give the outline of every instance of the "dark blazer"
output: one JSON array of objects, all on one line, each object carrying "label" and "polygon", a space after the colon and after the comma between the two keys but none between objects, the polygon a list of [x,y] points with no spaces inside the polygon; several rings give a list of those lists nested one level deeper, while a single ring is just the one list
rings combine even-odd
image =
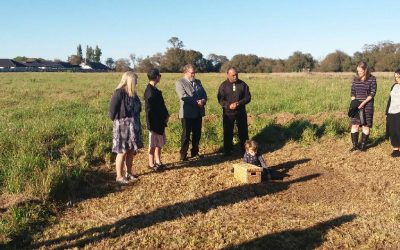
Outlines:
[{"label": "dark blazer", "polygon": [[165,127],[167,127],[167,121],[166,121],[169,116],[169,114],[164,101],[162,94],[162,92],[155,87],[150,84],[148,84],[146,88],[144,93],[145,109],[146,115],[147,129],[161,135],[163,135],[165,131]]},{"label": "dark blazer", "polygon": [[[201,100],[203,99],[207,101],[207,95],[202,85],[200,80],[196,79],[194,81],[194,87],[191,82],[184,77],[176,81],[176,92],[180,100],[179,118],[196,118],[201,117],[205,115],[205,110],[204,106],[200,108],[197,104],[197,100]],[[196,87],[196,92],[195,90]]]}]

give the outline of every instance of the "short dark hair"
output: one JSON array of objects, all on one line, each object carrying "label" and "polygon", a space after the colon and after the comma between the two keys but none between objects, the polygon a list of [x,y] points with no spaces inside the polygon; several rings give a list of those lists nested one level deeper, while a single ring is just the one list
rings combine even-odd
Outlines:
[{"label": "short dark hair", "polygon": [[400,68],[399,68],[395,70],[394,73],[396,74],[400,74]]},{"label": "short dark hair", "polygon": [[235,67],[232,66],[228,67],[228,68],[226,72],[228,74],[230,70],[234,70],[237,74],[238,73],[237,69]]},{"label": "short dark hair", "polygon": [[158,69],[154,68],[152,69],[151,69],[147,72],[147,76],[150,81],[153,81],[157,79],[160,75],[160,71]]}]

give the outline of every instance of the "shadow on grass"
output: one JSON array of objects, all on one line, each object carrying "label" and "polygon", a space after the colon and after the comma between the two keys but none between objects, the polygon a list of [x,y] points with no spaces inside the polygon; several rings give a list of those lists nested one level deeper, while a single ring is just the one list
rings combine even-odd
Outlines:
[{"label": "shadow on grass", "polygon": [[[8,243],[0,244],[0,249],[23,249],[32,242],[32,235],[39,234],[52,223],[51,218],[58,214],[63,212],[65,208],[83,200],[100,197],[119,191],[123,188],[115,182],[115,174],[112,172],[97,169],[91,169],[83,170],[84,172],[78,175],[80,178],[68,178],[68,181],[64,182],[60,179],[55,193],[53,193],[52,199],[54,202],[35,200],[31,200],[21,203],[16,204],[14,207],[32,209],[38,210],[35,214],[34,218],[28,224],[18,228],[7,237],[11,239]],[[8,208],[1,213],[7,213]],[[55,204],[60,204],[64,204],[56,207]]]},{"label": "shadow on grass", "polygon": [[[42,232],[44,228],[50,224],[50,217],[55,216],[57,209],[50,203],[38,200],[25,200],[27,201],[20,202],[8,208],[4,208],[4,214],[2,214],[1,223],[9,223],[9,220],[14,221],[14,223],[18,223],[18,226],[14,227],[12,231],[3,231],[4,235],[2,236],[7,238],[8,242],[0,243],[0,249],[22,249],[26,248],[32,241],[32,235],[38,232]],[[26,223],[20,221],[26,220],[29,219]]]},{"label": "shadow on grass", "polygon": [[320,125],[314,124],[307,120],[299,119],[301,120],[295,120],[289,123],[283,125],[273,122],[268,124],[252,138],[260,144],[260,153],[272,152],[281,148],[289,141],[310,143],[320,138],[325,135],[338,136],[342,136],[349,132],[349,126],[347,120],[343,119],[341,120],[329,119],[325,120],[323,124]]},{"label": "shadow on grass", "polygon": [[99,167],[84,169],[77,169],[80,171],[77,175],[70,174],[65,177],[65,179],[61,179],[57,182],[50,195],[55,201],[60,202],[67,202],[71,204],[87,199],[104,197],[110,193],[119,191],[123,188],[115,182],[115,173],[106,169],[102,169]]},{"label": "shadow on grass", "polygon": [[242,158],[244,156],[237,152],[235,151],[229,156],[222,155],[224,154],[219,151],[216,152],[211,153],[203,154],[203,158],[198,158],[194,159],[190,157],[188,161],[180,161],[169,163],[167,164],[167,168],[162,171],[158,172],[149,171],[138,175],[139,176],[143,176],[156,173],[160,173],[168,171],[181,169],[184,168],[207,167],[210,166],[217,165],[224,162],[229,162],[237,160]]},{"label": "shadow on grass", "polygon": [[127,217],[112,224],[92,228],[82,232],[60,237],[56,239],[39,242],[30,246],[31,248],[49,247],[53,247],[62,249],[67,248],[82,247],[88,244],[93,243],[108,238],[116,238],[124,235],[132,231],[146,228],[156,224],[174,220],[186,216],[190,216],[199,213],[206,213],[211,210],[219,207],[233,204],[255,198],[280,192],[288,189],[293,184],[310,180],[319,177],[321,174],[313,174],[289,181],[285,182],[279,182],[267,185],[263,184],[248,184],[235,187],[225,190],[216,192],[205,197],[186,202],[182,202],[159,208],[149,213]]},{"label": "shadow on grass", "polygon": [[290,176],[286,173],[291,169],[294,168],[296,165],[305,163],[310,161],[312,159],[308,158],[306,158],[304,159],[291,161],[279,164],[274,166],[270,166],[269,168],[271,175],[272,180],[283,180],[284,178]]},{"label": "shadow on grass", "polygon": [[275,123],[271,123],[266,126],[258,133],[252,138],[259,143],[259,152],[263,154],[269,151],[271,152],[279,149],[283,147],[288,141],[292,140],[298,142],[305,139],[304,136],[306,130],[309,130],[308,136],[312,139],[320,138],[324,133],[326,126],[325,124],[320,126],[313,124],[306,120],[296,120],[286,125],[283,125]]},{"label": "shadow on grass", "polygon": [[379,146],[382,143],[386,140],[387,140],[387,139],[386,135],[383,135],[373,140],[371,143],[367,144],[367,148],[366,146],[367,149]]},{"label": "shadow on grass", "polygon": [[342,216],[323,222],[317,224],[311,227],[301,230],[289,230],[266,235],[262,237],[234,246],[229,246],[225,249],[233,250],[234,249],[303,249],[314,249],[322,245],[324,241],[325,236],[330,229],[334,228],[346,223],[353,221],[356,217],[356,215],[352,214]]}]

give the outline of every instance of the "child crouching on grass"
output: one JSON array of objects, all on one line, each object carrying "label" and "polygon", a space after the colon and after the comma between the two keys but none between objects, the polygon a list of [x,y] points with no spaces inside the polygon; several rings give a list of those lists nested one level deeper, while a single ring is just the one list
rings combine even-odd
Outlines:
[{"label": "child crouching on grass", "polygon": [[271,175],[267,165],[262,156],[257,151],[258,146],[257,142],[256,142],[252,140],[247,140],[245,143],[245,149],[246,151],[243,158],[243,161],[250,164],[255,165],[259,167],[262,167],[263,171],[262,172],[262,176],[268,180],[272,179],[271,178]]}]

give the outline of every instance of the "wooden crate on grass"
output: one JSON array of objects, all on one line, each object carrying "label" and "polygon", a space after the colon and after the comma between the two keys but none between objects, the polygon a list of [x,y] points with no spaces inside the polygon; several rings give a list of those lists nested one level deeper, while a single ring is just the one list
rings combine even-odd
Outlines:
[{"label": "wooden crate on grass", "polygon": [[233,164],[234,168],[234,177],[239,181],[243,183],[261,183],[262,169],[261,167],[258,167],[254,165],[243,162],[239,162],[241,163],[237,163]]}]

